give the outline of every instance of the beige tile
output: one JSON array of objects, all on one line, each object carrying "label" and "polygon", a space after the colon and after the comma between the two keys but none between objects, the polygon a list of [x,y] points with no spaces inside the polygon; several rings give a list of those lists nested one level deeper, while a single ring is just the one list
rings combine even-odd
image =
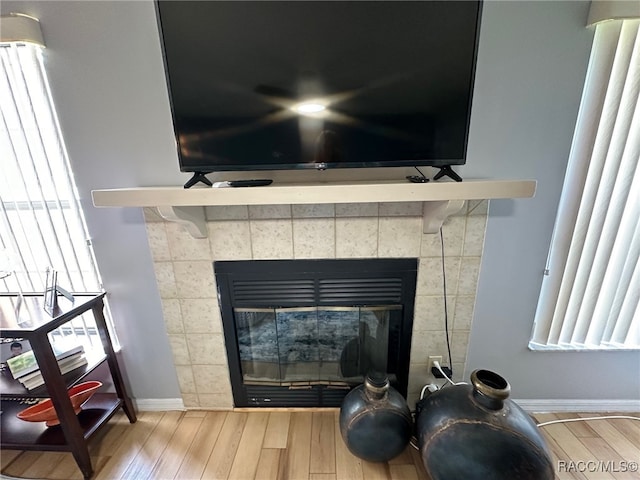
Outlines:
[{"label": "beige tile", "polygon": [[464,363],[466,360],[468,345],[470,336],[469,331],[454,331],[450,337],[451,347],[452,363]]},{"label": "beige tile", "polygon": [[426,363],[429,355],[439,355],[443,357],[447,355],[446,337],[445,336],[444,331],[416,331],[412,335],[411,363]]},{"label": "beige tile", "polygon": [[[465,235],[465,231],[466,217],[460,217],[452,216],[443,225],[444,256],[460,256],[462,252],[462,248]],[[421,251],[420,256],[425,257],[442,257],[442,244],[440,234],[438,231],[437,233],[423,233],[422,238]]]},{"label": "beige tile", "polygon": [[335,217],[335,204],[311,204],[307,205],[297,204],[292,206],[292,214],[293,218],[331,218]]},{"label": "beige tile", "polygon": [[462,257],[458,288],[458,295],[474,295],[476,294],[481,258],[479,257]]},{"label": "beige tile", "polygon": [[487,215],[489,210],[489,200],[471,200],[467,202],[468,206],[468,215]]},{"label": "beige tile", "polygon": [[442,296],[428,296],[418,295],[415,299],[414,316],[413,331],[441,331],[444,327],[444,300]]},{"label": "beige tile", "polygon": [[207,221],[222,220],[247,220],[249,217],[248,210],[248,206],[244,205],[231,205],[229,206],[211,206],[205,207],[205,213]]},{"label": "beige tile", "polygon": [[469,383],[469,379],[464,377],[464,363],[456,363],[454,360],[453,365],[453,376],[452,380],[457,383],[457,382],[461,382],[463,381]]},{"label": "beige tile", "polygon": [[157,283],[160,295],[162,299],[171,298],[177,298],[177,292],[176,281],[173,268],[173,264],[170,262],[154,262],[154,269]]},{"label": "beige tile", "polygon": [[184,333],[184,329],[179,299],[162,299],[162,309],[167,333],[175,333],[177,334]]},{"label": "beige tile", "polygon": [[197,393],[196,390],[194,378],[191,366],[185,365],[176,365],[176,371],[180,388],[181,394]]},{"label": "beige tile", "polygon": [[[442,263],[441,258],[433,257],[421,258],[419,263],[417,285],[417,295],[443,295],[443,286]],[[454,295],[458,287],[458,278],[460,267],[460,257],[446,257],[445,262],[446,284],[447,296]]]},{"label": "beige tile", "polygon": [[381,217],[386,216],[418,216],[422,217],[423,213],[423,202],[383,202],[379,204],[379,214]]},{"label": "beige tile", "polygon": [[190,333],[221,333],[220,311],[217,300],[213,298],[208,299],[181,299],[180,304],[185,332]]},{"label": "beige tile", "polygon": [[249,208],[249,218],[253,220],[284,219],[291,219],[292,215],[291,210],[291,205],[251,205]]},{"label": "beige tile", "polygon": [[337,218],[335,222],[336,226],[336,258],[356,258],[377,257],[378,249],[378,217],[372,218]]},{"label": "beige tile", "polygon": [[183,403],[186,409],[187,408],[199,408],[200,406],[198,399],[198,395],[196,394],[187,394],[183,393],[182,396]]},{"label": "beige tile", "polygon": [[173,222],[166,223],[167,237],[172,260],[177,261],[210,260],[211,256],[208,238],[201,239],[195,238],[186,231],[181,224]]},{"label": "beige tile", "polygon": [[156,208],[152,207],[143,207],[143,213],[144,219],[146,223],[157,222],[163,222],[165,221],[159,214]]},{"label": "beige tile", "polygon": [[174,360],[174,365],[190,365],[191,362],[189,356],[185,335],[175,334],[169,334],[168,337],[172,352]]},{"label": "beige tile", "polygon": [[463,254],[466,256],[481,256],[483,252],[485,233],[487,216],[482,215],[471,215],[466,218],[466,229],[464,239],[464,247]]},{"label": "beige tile", "polygon": [[201,409],[202,408],[214,409],[218,409],[225,410],[233,408],[233,399],[231,393],[222,393],[220,394],[199,394],[198,396]]},{"label": "beige tile", "polygon": [[379,204],[375,203],[355,203],[353,204],[336,204],[335,209],[336,217],[378,217]]},{"label": "beige tile", "polygon": [[198,394],[227,394],[231,392],[228,370],[226,365],[192,365],[196,387]]},{"label": "beige tile", "polygon": [[251,220],[250,225],[253,259],[289,259],[293,258],[293,241],[292,220]]},{"label": "beige tile", "polygon": [[208,222],[209,241],[210,245],[212,258],[216,260],[239,260],[251,258],[251,246],[250,227],[248,221],[230,221],[222,221]]},{"label": "beige tile", "polygon": [[186,334],[187,344],[192,365],[226,365],[226,352],[222,334]]},{"label": "beige tile", "polygon": [[309,219],[294,219],[293,225],[294,258],[298,259],[313,258],[335,258],[335,220],[332,218],[327,219],[323,218],[311,218]]},{"label": "beige tile", "polygon": [[152,222],[146,223],[146,227],[149,245],[151,251],[152,257],[155,262],[170,261],[171,259],[168,240],[167,237],[166,226],[164,222]]},{"label": "beige tile", "polygon": [[212,263],[208,261],[177,261],[173,263],[177,290],[179,298],[214,298],[216,295],[213,267]]},{"label": "beige tile", "polygon": [[379,222],[379,232],[378,251],[379,257],[416,257],[420,256],[420,246],[423,222],[421,217],[380,217]]},{"label": "beige tile", "polygon": [[455,310],[453,326],[454,330],[470,330],[472,324],[475,301],[475,295],[457,295],[455,303]]}]

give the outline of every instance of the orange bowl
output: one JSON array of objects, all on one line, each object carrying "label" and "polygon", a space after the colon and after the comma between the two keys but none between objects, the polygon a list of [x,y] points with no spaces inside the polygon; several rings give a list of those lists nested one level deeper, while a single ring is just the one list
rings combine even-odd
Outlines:
[{"label": "orange bowl", "polygon": [[[37,422],[46,422],[46,426],[50,426],[59,425],[59,420],[51,399],[46,399],[18,413],[17,417],[24,421]],[[103,384],[98,381],[89,381],[76,385],[67,391],[76,415],[81,411],[81,407]]]}]

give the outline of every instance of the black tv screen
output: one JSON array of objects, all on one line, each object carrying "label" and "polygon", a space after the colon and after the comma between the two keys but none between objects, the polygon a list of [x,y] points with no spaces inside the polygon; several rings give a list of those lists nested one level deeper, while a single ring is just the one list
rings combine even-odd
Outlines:
[{"label": "black tv screen", "polygon": [[160,1],[156,3],[181,171],[187,172],[383,166],[444,166],[465,164],[481,8],[478,1]]}]

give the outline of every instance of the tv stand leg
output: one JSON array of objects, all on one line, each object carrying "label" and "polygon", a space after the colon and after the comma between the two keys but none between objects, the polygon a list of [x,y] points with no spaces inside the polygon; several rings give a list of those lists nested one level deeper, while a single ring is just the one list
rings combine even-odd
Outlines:
[{"label": "tv stand leg", "polygon": [[184,187],[185,189],[189,188],[198,183],[201,182],[209,186],[212,186],[212,182],[206,177],[206,175],[213,172],[194,172],[193,176],[185,183]]},{"label": "tv stand leg", "polygon": [[441,167],[437,167],[441,170],[434,176],[434,181],[435,181],[445,176],[447,176],[457,182],[462,182],[462,178],[455,172],[453,170],[450,165]]}]

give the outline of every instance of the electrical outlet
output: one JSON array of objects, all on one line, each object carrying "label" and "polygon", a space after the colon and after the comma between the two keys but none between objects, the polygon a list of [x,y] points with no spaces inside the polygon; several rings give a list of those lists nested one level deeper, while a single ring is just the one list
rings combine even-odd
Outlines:
[{"label": "electrical outlet", "polygon": [[428,359],[428,371],[430,374],[432,370],[432,366],[433,368],[435,367],[434,362],[438,362],[441,366],[442,365],[443,357],[441,356],[429,356]]}]

